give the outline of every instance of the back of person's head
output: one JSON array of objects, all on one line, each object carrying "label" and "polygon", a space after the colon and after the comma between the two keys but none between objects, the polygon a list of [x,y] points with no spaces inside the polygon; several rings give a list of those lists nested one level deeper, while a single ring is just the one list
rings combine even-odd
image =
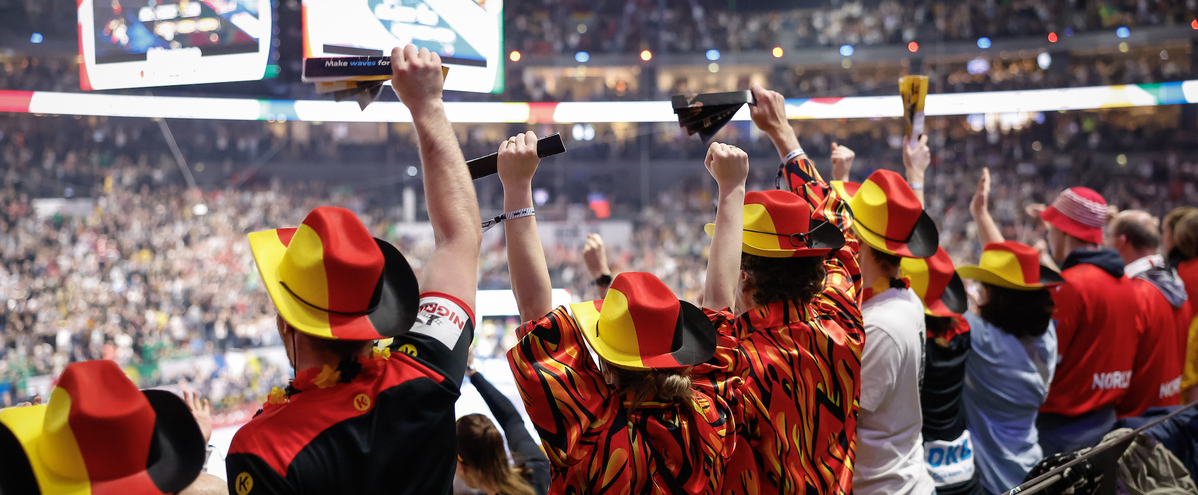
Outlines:
[{"label": "back of person's head", "polygon": [[1198,210],[1184,215],[1179,218],[1171,229],[1173,238],[1175,244],[1174,249],[1180,252],[1185,259],[1192,259],[1198,257]]},{"label": "back of person's head", "polygon": [[901,265],[902,257],[881,251],[877,249],[869,248],[872,257],[883,270],[889,272],[897,272]]},{"label": "back of person's head", "polygon": [[754,290],[753,301],[758,307],[779,301],[799,301],[803,304],[808,303],[823,290],[826,277],[826,271],[824,266],[825,256],[778,258],[763,257],[742,252],[741,269],[746,276],[745,287]]},{"label": "back of person's head", "polygon": [[457,436],[457,451],[460,467],[468,473],[463,480],[473,488],[489,487],[505,495],[535,495],[529,483],[518,474],[511,466],[505,448],[504,436],[488,418],[481,414],[471,414],[458,419],[456,424]]},{"label": "back of person's head", "polygon": [[635,370],[619,367],[603,362],[604,373],[614,377],[613,385],[623,394],[631,394],[632,398],[630,409],[634,410],[646,401],[672,403],[681,405],[687,403],[693,396],[692,381],[689,375],[690,369],[663,369]]},{"label": "back of person's head", "polygon": [[1108,234],[1112,239],[1125,241],[1128,246],[1137,251],[1150,250],[1155,250],[1159,247],[1161,239],[1158,220],[1146,212],[1137,210],[1129,210],[1121,212],[1115,216],[1108,229]]},{"label": "back of person's head", "polygon": [[986,300],[979,308],[981,317],[1001,330],[1018,338],[1038,337],[1046,333],[1055,308],[1051,294],[1048,289],[1028,290],[1019,290],[983,283],[988,294]]},{"label": "back of person's head", "polygon": [[925,313],[925,325],[928,333],[936,337],[941,337],[947,334],[954,327],[954,318],[931,315]]}]

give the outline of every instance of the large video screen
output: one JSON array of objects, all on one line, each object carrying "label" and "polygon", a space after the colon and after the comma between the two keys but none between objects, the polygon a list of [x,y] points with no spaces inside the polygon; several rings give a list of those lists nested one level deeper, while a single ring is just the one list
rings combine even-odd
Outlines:
[{"label": "large video screen", "polygon": [[451,67],[445,83],[445,89],[461,91],[495,93],[503,91],[502,0],[303,0],[305,57],[365,56],[390,55],[391,48],[412,44],[439,53],[444,64]]},{"label": "large video screen", "polygon": [[86,90],[127,88],[255,80],[263,78],[271,49],[272,17],[271,0],[80,0],[78,14],[81,63],[81,87]]}]

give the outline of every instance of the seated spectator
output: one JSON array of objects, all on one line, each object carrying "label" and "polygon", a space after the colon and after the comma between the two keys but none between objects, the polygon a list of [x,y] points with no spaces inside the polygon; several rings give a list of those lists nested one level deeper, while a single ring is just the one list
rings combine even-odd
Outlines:
[{"label": "seated spectator", "polygon": [[[457,444],[458,458],[457,477],[470,487],[492,495],[546,495],[550,482],[550,466],[545,454],[529,434],[519,413],[510,401],[479,373],[473,367],[473,357],[466,371],[467,375],[503,429],[502,435],[484,414],[471,414],[457,419]],[[508,453],[504,448],[504,436],[514,461],[509,463]]]},{"label": "seated spectator", "polygon": [[1061,193],[1051,206],[1040,208],[1040,218],[1047,224],[1049,252],[1060,265],[1065,282],[1053,294],[1059,358],[1051,389],[1036,422],[1045,456],[1096,445],[1117,420],[1115,408],[1130,386],[1135,354],[1127,351],[1137,347],[1138,325],[1135,288],[1124,273],[1124,262],[1116,251],[1103,248],[1102,230],[1107,214],[1107,203],[1096,191],[1082,187],[1073,187]]},{"label": "seated spectator", "polygon": [[1174,406],[1181,404],[1181,383],[1190,323],[1192,318],[1191,309],[1184,286],[1176,271],[1167,267],[1163,257],[1157,253],[1160,243],[1159,220],[1143,211],[1127,210],[1117,214],[1108,226],[1105,244],[1119,253],[1125,264],[1125,274],[1130,278],[1138,296],[1136,316],[1140,319],[1138,341],[1130,388],[1115,410],[1120,418],[1139,416],[1150,408]]},{"label": "seated spectator", "polygon": [[0,410],[0,457],[5,463],[0,472],[0,494],[37,494],[86,493],[109,494],[177,493],[197,481],[205,462],[205,436],[187,404],[173,393],[157,390],[139,391],[114,361],[96,360],[69,365],[61,376],[47,404]]}]

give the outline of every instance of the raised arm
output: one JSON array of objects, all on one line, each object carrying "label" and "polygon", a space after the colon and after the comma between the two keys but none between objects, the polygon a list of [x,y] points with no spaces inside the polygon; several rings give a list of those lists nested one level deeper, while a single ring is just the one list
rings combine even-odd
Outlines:
[{"label": "raised arm", "polygon": [[831,146],[832,180],[837,181],[843,181],[847,182],[849,180],[852,164],[855,158],[855,152],[845,146],[841,146],[834,141]]},{"label": "raised arm", "polygon": [[930,150],[927,144],[927,135],[923,135],[917,143],[910,143],[909,138],[905,137],[903,143],[903,160],[907,181],[915,192],[922,205],[926,208],[927,204],[925,200],[924,185],[925,172],[931,162]]},{"label": "raised arm", "polygon": [[785,100],[781,94],[764,88],[760,84],[754,83],[750,88],[756,100],[756,105],[750,106],[750,114],[755,125],[769,137],[775,146],[783,162],[787,162],[789,153],[797,151],[797,155],[789,158],[805,157],[793,128],[790,125],[786,117]]},{"label": "raised arm", "polygon": [[498,161],[498,170],[504,193],[504,210],[507,217],[502,223],[505,230],[509,270],[513,290],[522,321],[539,320],[552,310],[551,282],[542,246],[536,226],[535,216],[529,212],[534,206],[532,194],[531,181],[539,162],[537,155],[537,135],[530,131],[511,137],[500,145]]},{"label": "raised arm", "polygon": [[745,152],[736,147],[714,142],[710,146],[705,162],[706,167],[718,184],[719,194],[716,217],[708,263],[703,303],[705,307],[718,310],[731,307],[734,300],[739,273],[743,239],[743,215],[746,180],[748,172],[748,158]]},{"label": "raised arm", "polygon": [[[593,233],[588,235],[582,254],[584,261],[592,280],[596,285],[599,300],[604,298],[610,285],[612,273],[607,262],[605,246],[601,237],[598,233]],[[605,276],[609,278],[604,279]]]},{"label": "raised arm", "polygon": [[474,187],[456,136],[445,113],[442,97],[443,79],[440,55],[409,45],[402,49],[396,48],[392,50],[393,87],[397,95],[411,112],[419,143],[427,208],[435,239],[435,250],[424,268],[420,286],[422,291],[448,294],[462,301],[473,311],[477,286],[478,260],[481,241],[481,221]]},{"label": "raised arm", "polygon": [[1003,235],[988,210],[988,197],[990,193],[990,177],[988,168],[983,168],[982,175],[978,183],[977,189],[970,205],[970,211],[977,227],[979,239],[983,246],[992,242],[1004,242]]}]

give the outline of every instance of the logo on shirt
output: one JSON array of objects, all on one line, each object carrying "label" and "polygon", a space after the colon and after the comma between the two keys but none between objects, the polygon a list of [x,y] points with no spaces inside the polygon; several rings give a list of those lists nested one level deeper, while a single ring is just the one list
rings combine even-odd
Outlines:
[{"label": "logo on shirt", "polygon": [[463,312],[460,309],[448,306],[437,301],[432,301],[424,304],[420,307],[418,319],[421,319],[424,324],[428,326],[440,325],[443,322],[447,322],[457,327],[457,329],[462,330],[466,322]]},{"label": "logo on shirt", "polygon": [[253,486],[253,480],[251,476],[248,472],[242,472],[236,477],[235,487],[237,495],[245,495],[249,494]]},{"label": "logo on shirt", "polygon": [[1117,371],[1113,372],[1097,373],[1093,375],[1092,390],[1109,390],[1126,389],[1129,387],[1132,374],[1131,370],[1125,371]]},{"label": "logo on shirt", "polygon": [[1165,383],[1160,386],[1159,398],[1164,399],[1179,395],[1181,391],[1181,377],[1174,378],[1175,379]]},{"label": "logo on shirt", "polygon": [[973,478],[975,470],[970,433],[967,429],[954,441],[928,441],[924,444],[928,468],[937,486],[951,485],[967,481]]},{"label": "logo on shirt", "polygon": [[370,408],[372,402],[369,396],[365,394],[358,394],[353,400],[353,406],[359,411],[365,411]]},{"label": "logo on shirt", "polygon": [[412,357],[416,357],[418,353],[416,349],[413,345],[409,344],[405,344],[396,349],[400,352],[402,352]]}]

